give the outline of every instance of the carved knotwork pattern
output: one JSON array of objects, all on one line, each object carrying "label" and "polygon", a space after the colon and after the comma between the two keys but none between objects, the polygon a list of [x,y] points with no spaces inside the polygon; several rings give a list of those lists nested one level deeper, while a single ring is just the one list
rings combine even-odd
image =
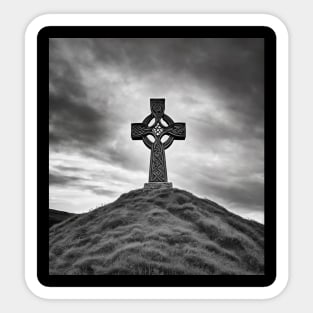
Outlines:
[{"label": "carved knotwork pattern", "polygon": [[132,134],[135,136],[142,136],[144,134],[145,130],[145,129],[144,125],[136,124],[132,126]]},{"label": "carved knotwork pattern", "polygon": [[165,170],[166,170],[164,156],[164,150],[162,145],[163,144],[158,141],[157,140],[154,144],[153,148],[153,152],[151,156],[152,158],[151,165],[151,169],[150,173],[151,177],[150,176],[150,181],[155,182],[162,182],[166,181],[166,177]]},{"label": "carved knotwork pattern", "polygon": [[185,128],[179,125],[174,125],[172,130],[171,131],[173,135],[180,136],[184,135],[185,129]]}]

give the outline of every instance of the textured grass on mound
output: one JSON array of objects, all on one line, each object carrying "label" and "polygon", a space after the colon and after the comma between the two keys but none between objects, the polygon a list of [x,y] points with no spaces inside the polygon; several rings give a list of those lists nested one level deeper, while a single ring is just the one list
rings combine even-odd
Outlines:
[{"label": "textured grass on mound", "polygon": [[54,209],[49,209],[49,227],[50,227],[65,220],[70,217],[76,214],[61,211],[53,210]]},{"label": "textured grass on mound", "polygon": [[179,189],[157,190],[148,190],[138,189],[123,195],[114,202],[88,213],[74,216],[50,228],[49,241],[50,274],[75,275],[103,275],[110,274],[141,275],[201,275],[205,274],[220,275],[238,275],[263,274],[264,255],[263,250],[264,240],[263,225],[253,221],[246,220],[230,212],[211,201],[198,198],[190,193]]}]

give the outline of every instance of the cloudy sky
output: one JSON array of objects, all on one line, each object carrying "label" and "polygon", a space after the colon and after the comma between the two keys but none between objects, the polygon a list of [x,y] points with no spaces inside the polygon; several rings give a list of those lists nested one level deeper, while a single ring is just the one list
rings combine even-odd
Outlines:
[{"label": "cloudy sky", "polygon": [[83,212],[114,200],[122,193],[142,187],[148,179],[150,152],[141,141],[131,141],[130,126],[131,122],[141,122],[150,112],[150,98],[166,98],[165,111],[174,121],[186,123],[186,141],[175,141],[166,152],[168,179],[177,187],[217,202],[228,209],[245,217],[263,222],[264,200],[264,154],[263,39],[223,38],[188,39],[164,38],[134,38],[122,39],[112,38],[80,39],[50,39],[49,63],[50,73],[49,90],[50,94],[49,108],[50,156],[49,168],[50,208],[72,212]]}]

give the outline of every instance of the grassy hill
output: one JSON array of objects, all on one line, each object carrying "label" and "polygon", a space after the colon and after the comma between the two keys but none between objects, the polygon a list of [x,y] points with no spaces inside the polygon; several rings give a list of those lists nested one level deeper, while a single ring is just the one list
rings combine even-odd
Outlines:
[{"label": "grassy hill", "polygon": [[69,213],[67,212],[50,209],[49,210],[49,227],[50,227],[58,223],[62,222],[72,216],[77,214]]},{"label": "grassy hill", "polygon": [[123,195],[114,202],[84,214],[75,215],[51,227],[49,236],[50,252],[50,274],[87,275],[99,274],[154,275],[201,275],[205,274],[220,275],[238,275],[263,274],[264,254],[263,250],[264,240],[264,226],[254,221],[244,219],[228,211],[214,202],[205,199],[201,199],[188,192],[174,188],[163,190],[135,190]]}]

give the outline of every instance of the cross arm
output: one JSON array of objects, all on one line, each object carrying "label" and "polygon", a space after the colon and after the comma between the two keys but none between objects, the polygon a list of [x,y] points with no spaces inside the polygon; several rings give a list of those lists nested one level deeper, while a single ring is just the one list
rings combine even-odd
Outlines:
[{"label": "cross arm", "polygon": [[184,140],[186,136],[186,127],[185,123],[174,123],[168,127],[164,133],[170,135],[174,137],[174,139],[179,140]]},{"label": "cross arm", "polygon": [[131,126],[131,138],[134,140],[140,140],[145,136],[149,134],[151,134],[151,129],[147,127],[146,126],[145,124],[141,123],[132,123]]}]

